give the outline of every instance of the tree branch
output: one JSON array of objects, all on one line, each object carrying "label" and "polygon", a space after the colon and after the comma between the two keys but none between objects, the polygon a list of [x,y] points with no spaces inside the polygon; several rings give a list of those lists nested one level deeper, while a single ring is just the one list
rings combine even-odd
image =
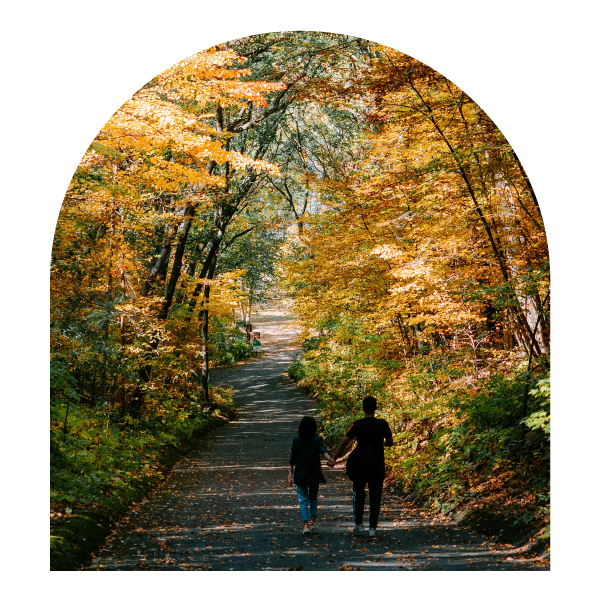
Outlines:
[{"label": "tree branch", "polygon": [[235,235],[227,242],[224,244],[223,249],[226,250],[235,242],[235,240],[243,236],[252,231],[257,227],[255,225]]}]

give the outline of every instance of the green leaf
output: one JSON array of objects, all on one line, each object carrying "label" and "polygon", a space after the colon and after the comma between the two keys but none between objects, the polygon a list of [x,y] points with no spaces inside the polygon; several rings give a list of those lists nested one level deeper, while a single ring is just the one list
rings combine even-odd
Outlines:
[{"label": "green leaf", "polygon": [[89,148],[103,155],[108,156],[122,160],[125,159],[125,155],[117,150],[103,145],[95,141],[93,141]]},{"label": "green leaf", "polygon": [[549,539],[550,537],[550,523],[546,528],[545,532],[544,533],[541,537],[541,539]]}]

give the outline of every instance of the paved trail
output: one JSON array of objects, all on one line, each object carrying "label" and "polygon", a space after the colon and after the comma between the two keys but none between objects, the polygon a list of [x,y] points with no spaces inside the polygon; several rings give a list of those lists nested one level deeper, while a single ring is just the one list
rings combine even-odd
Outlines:
[{"label": "paved trail", "polygon": [[314,404],[281,374],[293,358],[293,332],[278,327],[276,317],[261,326],[265,355],[259,360],[215,373],[215,384],[235,387],[239,419],[209,434],[199,447],[180,462],[162,486],[127,515],[88,568],[92,570],[511,570],[547,570],[534,562],[511,557],[509,548],[491,543],[482,537],[384,493],[378,538],[351,535],[351,484],[342,469],[323,469],[328,483],[321,487],[319,511],[319,533],[303,537],[296,493],[287,486],[287,466],[291,441],[301,417],[314,411]]}]

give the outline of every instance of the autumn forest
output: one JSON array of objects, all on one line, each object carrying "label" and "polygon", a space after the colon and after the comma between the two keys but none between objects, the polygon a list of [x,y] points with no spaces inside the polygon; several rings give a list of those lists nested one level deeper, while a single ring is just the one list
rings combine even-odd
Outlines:
[{"label": "autumn forest", "polygon": [[516,526],[549,530],[550,404],[550,298],[548,249],[540,205],[522,163],[493,121],[473,99],[438,72],[402,52],[355,37],[317,32],[278,32],[238,39],[190,56],[153,78],[115,112],[86,150],[66,192],[55,233],[51,269],[51,495],[53,569],[70,564],[67,528],[75,515],[118,514],[163,479],[170,462],[196,446],[205,433],[235,417],[235,393],[212,383],[214,371],[256,359],[245,330],[258,306],[285,304],[300,331],[301,350],[286,375],[315,400],[321,433],[332,448],[361,414],[361,400],[367,393],[378,397],[378,414],[389,422],[396,444],[386,451],[389,485],[441,514],[471,507],[497,514]]}]

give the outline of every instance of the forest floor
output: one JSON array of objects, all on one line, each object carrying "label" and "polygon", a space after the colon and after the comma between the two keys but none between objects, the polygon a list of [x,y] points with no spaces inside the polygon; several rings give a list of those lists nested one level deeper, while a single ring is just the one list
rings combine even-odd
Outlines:
[{"label": "forest floor", "polygon": [[89,570],[302,570],[309,571],[360,570],[549,570],[549,561],[539,558],[522,556],[510,545],[494,543],[447,518],[421,508],[393,495],[390,488],[385,488],[377,538],[352,534],[351,482],[347,479],[342,465],[323,471],[328,482],[321,486],[319,496],[318,532],[304,537],[295,489],[287,486],[289,451],[301,416],[314,413],[314,403],[283,374],[299,349],[295,344],[296,333],[288,316],[276,309],[264,309],[254,321],[254,331],[260,331],[263,351],[261,357],[232,368],[213,371],[213,383],[222,387],[233,386],[238,413],[236,420],[208,434],[199,447],[180,461],[160,487],[129,511],[88,566]]}]

